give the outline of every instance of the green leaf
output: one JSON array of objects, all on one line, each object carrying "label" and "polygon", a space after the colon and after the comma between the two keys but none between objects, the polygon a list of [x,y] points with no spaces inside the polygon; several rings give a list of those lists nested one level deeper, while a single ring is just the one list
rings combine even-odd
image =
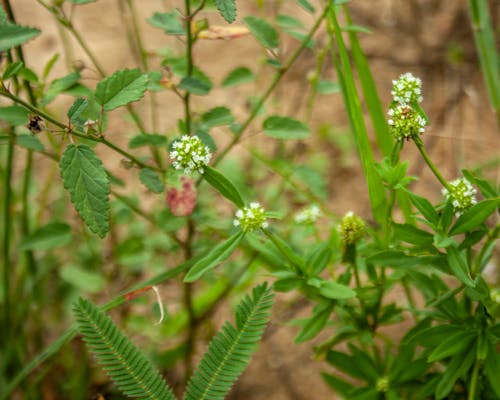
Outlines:
[{"label": "green leaf", "polygon": [[341,91],[341,87],[340,87],[339,83],[330,81],[328,80],[320,80],[316,82],[316,89],[318,93],[326,95],[331,94],[337,93]]},{"label": "green leaf", "polygon": [[40,142],[38,138],[31,134],[21,134],[16,136],[16,144],[20,145],[22,147],[26,148],[26,149],[40,152],[44,150],[44,145]]},{"label": "green leaf", "polygon": [[279,251],[284,258],[283,260],[287,260],[293,268],[293,271],[300,275],[302,274],[305,269],[305,263],[301,257],[291,248],[289,244],[276,234],[267,229],[263,229],[264,232],[274,245]]},{"label": "green leaf", "polygon": [[204,274],[208,271],[224,261],[231,255],[245,234],[243,231],[239,231],[223,242],[219,244],[209,252],[209,254],[204,257],[193,265],[185,276],[184,281],[187,282],[192,282],[199,279]]},{"label": "green leaf", "polygon": [[319,293],[323,296],[329,299],[336,300],[340,300],[352,298],[356,296],[356,292],[348,286],[340,284],[336,282],[332,281],[323,281],[320,288]]},{"label": "green leaf", "polygon": [[244,22],[250,30],[254,37],[265,47],[270,49],[274,49],[279,47],[279,35],[272,25],[266,21],[260,18],[252,16],[244,17]]},{"label": "green leaf", "polygon": [[439,216],[435,209],[432,205],[428,200],[409,191],[407,191],[410,198],[410,200],[425,218],[429,222],[434,225],[437,225],[439,220]]},{"label": "green leaf", "polygon": [[45,225],[39,228],[31,234],[22,239],[18,250],[47,250],[66,245],[72,240],[71,228],[67,224],[59,222],[54,222]]},{"label": "green leaf", "polygon": [[238,190],[230,180],[228,179],[221,173],[215,169],[209,166],[205,166],[203,176],[206,181],[215,189],[222,195],[235,204],[237,207],[242,208],[244,207],[244,202]]},{"label": "green leaf", "polygon": [[64,187],[71,193],[71,200],[78,212],[92,232],[104,237],[109,230],[109,193],[110,193],[108,177],[101,161],[90,147],[82,145],[69,144],[65,150],[61,158],[60,163],[61,174],[63,179]]},{"label": "green leaf", "polygon": [[371,264],[383,266],[398,267],[412,267],[418,265],[423,264],[423,258],[416,256],[410,256],[401,251],[391,250],[379,252],[368,257],[366,261]]},{"label": "green leaf", "polygon": [[166,147],[168,143],[166,136],[159,134],[140,134],[135,136],[130,140],[128,144],[129,148],[133,149],[145,146],[149,146]]},{"label": "green leaf", "polygon": [[496,345],[490,342],[489,345],[489,350],[486,358],[484,362],[484,370],[487,377],[497,397],[500,398],[500,356],[496,350]]},{"label": "green leaf", "polygon": [[4,121],[13,126],[17,126],[24,125],[28,123],[28,118],[29,112],[23,107],[14,105],[10,106],[0,107],[0,121]]},{"label": "green leaf", "polygon": [[0,52],[6,51],[14,47],[21,45],[39,35],[41,31],[35,28],[27,27],[5,22],[0,24]]},{"label": "green leaf", "polygon": [[157,12],[153,14],[153,16],[147,19],[147,22],[154,27],[162,29],[166,34],[171,35],[184,35],[185,31],[183,26],[181,22],[181,16],[179,12],[175,11],[173,11],[166,13],[161,13]]},{"label": "green leaf", "polygon": [[238,305],[236,309],[236,327],[226,322],[211,342],[206,353],[202,358],[198,367],[189,382],[185,392],[184,400],[223,400],[233,384],[247,366],[261,339],[270,317],[271,308],[273,304],[273,295],[271,289],[264,284],[254,288],[251,297],[247,295]]},{"label": "green leaf", "polygon": [[289,15],[288,15],[281,14],[276,16],[276,22],[281,28],[286,29],[305,29],[305,26],[301,21],[294,17]]},{"label": "green leaf", "polygon": [[296,0],[297,3],[304,9],[310,13],[314,13],[315,11],[315,9],[313,5],[307,0]]},{"label": "green leaf", "polygon": [[85,292],[92,293],[99,293],[104,289],[106,282],[105,278],[99,274],[95,272],[88,271],[80,267],[73,265],[68,265],[70,266],[65,266],[59,270],[59,274],[60,278],[69,284]]},{"label": "green leaf", "polygon": [[433,235],[426,231],[420,229],[410,224],[393,224],[394,234],[398,240],[417,245],[424,246],[431,246],[433,243]]},{"label": "green leaf", "polygon": [[470,275],[469,266],[466,257],[464,253],[458,250],[458,248],[452,245],[448,247],[447,252],[447,258],[448,264],[454,275],[456,277],[463,283],[468,286],[473,287],[475,286],[475,283],[472,279]]},{"label": "green leaf", "polygon": [[371,30],[361,25],[349,24],[350,25],[345,25],[342,27],[342,31],[346,32],[365,33],[371,33]]},{"label": "green leaf", "polygon": [[488,199],[474,205],[469,209],[467,210],[459,217],[450,231],[450,235],[454,235],[468,232],[477,227],[481,224],[494,212],[496,208],[500,206],[500,196],[492,199]]},{"label": "green leaf", "polygon": [[71,122],[76,122],[79,118],[82,113],[88,108],[88,100],[83,98],[77,98],[67,112],[67,116]]},{"label": "green leaf", "polygon": [[77,321],[78,329],[83,336],[84,340],[106,372],[125,395],[146,400],[175,400],[175,396],[159,373],[134,344],[130,340],[113,322],[110,318],[89,301],[80,298],[73,304],[73,311]]},{"label": "green leaf", "polygon": [[330,261],[333,254],[330,243],[324,242],[316,247],[307,259],[306,266],[306,270],[310,276],[315,276],[319,274],[327,266]]},{"label": "green leaf", "polygon": [[227,87],[239,85],[245,83],[251,82],[255,80],[255,76],[253,72],[249,68],[245,67],[237,67],[230,72],[224,79],[222,82],[222,87]]},{"label": "green leaf", "polygon": [[435,392],[435,398],[438,400],[445,398],[449,394],[453,387],[456,381],[467,372],[472,365],[475,357],[475,352],[473,347],[470,347],[469,350],[462,354],[455,356],[452,360],[447,366],[440,380]]},{"label": "green leaf", "polygon": [[279,116],[269,116],[263,123],[263,129],[265,134],[272,137],[279,139],[289,140],[294,139],[302,139],[306,138],[310,136],[310,131],[308,127],[303,123],[299,121],[292,118]]},{"label": "green leaf", "polygon": [[95,92],[95,100],[107,111],[112,110],[119,107],[141,99],[144,95],[147,88],[148,78],[147,74],[143,74],[139,69],[125,69],[114,73],[114,74],[104,79],[97,84]]},{"label": "green leaf", "polygon": [[460,331],[448,337],[437,346],[431,353],[426,360],[430,363],[440,360],[444,358],[449,357],[462,352],[471,346],[476,336],[475,332],[465,331]]},{"label": "green leaf", "polygon": [[77,5],[81,5],[91,3],[97,1],[95,0],[70,0],[70,2]]},{"label": "green leaf", "polygon": [[302,343],[311,339],[318,335],[325,326],[333,310],[333,306],[329,304],[327,305],[323,305],[317,306],[313,312],[313,315],[307,321],[295,339],[295,343]]},{"label": "green leaf", "polygon": [[53,101],[60,93],[65,91],[69,89],[77,83],[81,78],[80,73],[75,71],[61,78],[57,79],[51,82],[44,96],[41,101],[41,105],[46,105]]},{"label": "green leaf", "polygon": [[235,21],[236,17],[236,0],[215,0],[215,3],[218,10],[221,16],[229,23],[231,23]]},{"label": "green leaf", "polygon": [[2,80],[7,80],[21,70],[24,65],[21,61],[15,61],[17,62],[10,63],[5,70],[2,77]]},{"label": "green leaf", "polygon": [[164,184],[156,172],[151,169],[147,168],[142,168],[139,173],[140,180],[147,188],[153,192],[158,194],[164,192]]},{"label": "green leaf", "polygon": [[185,76],[181,81],[178,86],[178,88],[187,92],[197,95],[206,95],[210,92],[211,86],[204,81],[200,79],[193,76]]},{"label": "green leaf", "polygon": [[221,106],[213,108],[206,112],[202,116],[202,120],[203,124],[210,128],[215,126],[228,125],[234,122],[234,118],[229,108]]}]

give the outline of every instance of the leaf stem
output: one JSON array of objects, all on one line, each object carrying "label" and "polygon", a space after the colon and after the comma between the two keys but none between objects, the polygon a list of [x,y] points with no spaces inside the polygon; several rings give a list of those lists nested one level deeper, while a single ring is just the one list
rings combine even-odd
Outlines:
[{"label": "leaf stem", "polygon": [[[184,0],[185,8],[185,15],[186,41],[186,47],[187,77],[191,76],[193,71],[193,58],[192,54],[193,46],[192,27],[191,25],[193,17],[191,14],[191,4],[190,0]],[[185,116],[186,134],[191,135],[191,124],[190,101],[190,93],[186,92],[183,97],[184,111]]]},{"label": "leaf stem", "polygon": [[297,49],[293,53],[288,60],[276,73],[272,81],[264,93],[255,104],[250,114],[244,122],[232,140],[221,152],[214,161],[213,165],[216,166],[225,156],[241,139],[243,134],[254,120],[262,106],[266,101],[274,90],[282,78],[288,71],[306,47],[312,37],[319,28],[328,11],[329,7],[327,6],[318,18],[309,32],[304,38]]},{"label": "leaf stem", "polygon": [[443,186],[445,188],[450,192],[451,192],[449,185],[446,180],[441,174],[437,168],[428,155],[425,149],[422,140],[419,138],[415,138],[414,142],[422,156],[424,160],[435,176]]}]

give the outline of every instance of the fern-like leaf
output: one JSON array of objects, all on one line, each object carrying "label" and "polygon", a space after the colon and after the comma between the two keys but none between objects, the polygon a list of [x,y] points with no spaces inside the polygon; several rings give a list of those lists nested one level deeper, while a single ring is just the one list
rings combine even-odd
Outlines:
[{"label": "fern-like leaf", "polygon": [[236,328],[227,321],[210,343],[207,351],[201,360],[196,371],[190,380],[184,396],[184,400],[216,400],[223,399],[241,373],[245,370],[261,338],[269,319],[273,300],[273,294],[266,284],[255,287],[251,297],[247,295],[238,305],[236,311]]},{"label": "fern-like leaf", "polygon": [[130,397],[151,400],[175,400],[175,396],[159,373],[133,343],[120,330],[109,317],[90,302],[80,298],[74,305],[73,309],[79,329],[85,341],[107,373],[123,393]]}]

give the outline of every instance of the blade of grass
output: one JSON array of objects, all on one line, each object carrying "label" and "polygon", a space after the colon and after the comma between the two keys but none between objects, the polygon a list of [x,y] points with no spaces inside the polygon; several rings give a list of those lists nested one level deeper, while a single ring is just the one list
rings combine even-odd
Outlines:
[{"label": "blade of grass", "polygon": [[469,0],[469,8],[472,26],[479,59],[481,66],[486,88],[489,96],[490,102],[497,115],[497,122],[500,128],[500,88],[499,57],[495,41],[494,30],[491,23],[487,1],[485,0]]},{"label": "blade of grass", "polygon": [[367,133],[360,101],[355,84],[348,54],[336,16],[334,7],[330,6],[327,21],[328,33],[331,41],[337,43],[337,52],[332,52],[333,61],[336,67],[342,89],[342,93],[353,133],[357,150],[361,161],[363,171],[366,178],[370,200],[371,207],[374,218],[378,223],[383,224],[385,217],[386,203],[385,190],[381,179],[373,166],[375,162]]}]

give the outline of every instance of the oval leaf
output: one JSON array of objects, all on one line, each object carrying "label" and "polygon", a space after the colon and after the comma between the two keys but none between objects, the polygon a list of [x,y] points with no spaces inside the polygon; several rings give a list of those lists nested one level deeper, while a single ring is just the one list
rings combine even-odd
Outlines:
[{"label": "oval leaf", "polygon": [[22,240],[20,246],[19,250],[47,250],[65,245],[71,241],[71,230],[68,224],[58,222],[54,222],[45,225],[39,228],[34,232]]},{"label": "oval leaf", "polygon": [[221,86],[226,87],[235,86],[243,83],[252,82],[255,78],[254,74],[249,68],[245,67],[237,67],[230,72],[224,79]]},{"label": "oval leaf", "polygon": [[144,95],[147,88],[148,80],[148,76],[144,74],[138,69],[125,69],[114,73],[113,75],[104,79],[97,84],[95,92],[95,99],[104,109],[108,111],[141,99]]},{"label": "oval leaf", "polygon": [[199,95],[204,95],[208,94],[211,88],[209,84],[206,82],[193,76],[187,76],[183,78],[178,86],[179,89],[184,90],[192,94]]},{"label": "oval leaf", "polygon": [[109,193],[110,193],[108,177],[101,161],[90,147],[82,145],[69,144],[65,150],[60,161],[60,167],[63,180],[64,186],[71,194],[71,200],[76,209],[91,231],[103,238],[109,230]]},{"label": "oval leaf", "polygon": [[164,185],[162,181],[155,171],[148,168],[142,168],[139,173],[140,180],[146,187],[154,193],[162,193],[164,190]]},{"label": "oval leaf", "polygon": [[225,197],[239,207],[242,208],[244,207],[244,203],[240,193],[233,183],[221,173],[215,169],[209,166],[205,166],[203,176],[208,183],[215,189]]},{"label": "oval leaf", "polygon": [[308,127],[303,123],[299,121],[292,118],[279,116],[271,116],[266,119],[263,124],[263,128],[264,132],[269,136],[279,139],[302,139],[306,138],[310,135],[310,131]]},{"label": "oval leaf", "polygon": [[194,264],[188,272],[184,279],[185,282],[192,282],[198,279],[209,270],[213,268],[228,258],[233,252],[245,234],[243,231],[239,231],[217,246],[206,256]]},{"label": "oval leaf", "polygon": [[347,299],[355,297],[356,295],[355,291],[349,287],[338,283],[333,281],[323,281],[319,290],[321,295],[327,298],[337,300],[343,299]]},{"label": "oval leaf", "polygon": [[249,17],[244,18],[244,22],[250,30],[253,36],[265,47],[270,49],[274,49],[279,47],[279,35],[272,25],[266,21],[260,18],[252,16],[247,16]]}]

